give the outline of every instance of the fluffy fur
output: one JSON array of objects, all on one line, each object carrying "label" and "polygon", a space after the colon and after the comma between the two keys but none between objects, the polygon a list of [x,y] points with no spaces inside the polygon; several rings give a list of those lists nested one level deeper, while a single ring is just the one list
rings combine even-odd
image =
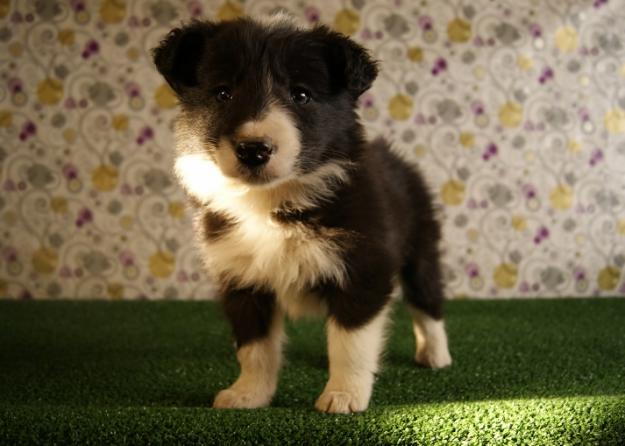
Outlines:
[{"label": "fluffy fur", "polygon": [[438,247],[440,231],[428,191],[416,167],[395,155],[383,139],[367,142],[355,111],[357,99],[377,77],[377,65],[362,47],[323,26],[305,30],[283,16],[263,21],[244,19],[224,23],[198,22],[171,31],[154,52],[155,65],[179,97],[180,114],[176,124],[176,175],[193,203],[195,232],[206,268],[220,286],[224,312],[233,329],[241,371],[238,381],[215,397],[214,407],[260,407],[269,404],[277,385],[283,335],[282,318],[314,314],[326,316],[330,378],[315,406],[320,411],[344,413],[367,409],[382,347],[390,297],[394,283],[398,278],[412,315],[418,342],[416,360],[429,367],[443,367],[451,364],[442,317],[443,296]]}]

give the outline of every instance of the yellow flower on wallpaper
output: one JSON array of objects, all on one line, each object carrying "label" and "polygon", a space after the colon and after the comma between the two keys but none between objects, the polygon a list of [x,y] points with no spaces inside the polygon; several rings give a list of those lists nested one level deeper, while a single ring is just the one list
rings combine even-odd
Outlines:
[{"label": "yellow flower on wallpaper", "polygon": [[336,14],[334,22],[334,28],[338,31],[345,35],[351,35],[355,33],[360,26],[360,19],[359,14],[355,11],[351,9],[342,9]]},{"label": "yellow flower on wallpaper", "polygon": [[163,251],[159,250],[150,256],[149,261],[149,269],[151,273],[154,277],[161,278],[167,278],[173,273],[175,265],[175,259],[171,252]]},{"label": "yellow flower on wallpaper", "polygon": [[45,247],[41,247],[33,252],[31,260],[33,268],[37,273],[45,275],[52,274],[56,269],[58,262],[58,254],[53,250]]},{"label": "yellow flower on wallpaper", "polygon": [[63,97],[63,84],[59,80],[51,78],[46,78],[39,83],[37,90],[37,96],[40,102],[45,105],[55,105],[60,102]]},{"label": "yellow flower on wallpaper", "polygon": [[236,2],[231,1],[227,1],[218,9],[217,16],[219,20],[227,21],[228,20],[233,20],[243,16],[244,15],[244,11],[240,4]]},{"label": "yellow flower on wallpaper", "polygon": [[116,283],[110,283],[107,287],[107,292],[110,298],[115,300],[122,299],[123,297],[124,287],[122,284]]},{"label": "yellow flower on wallpaper", "polygon": [[460,132],[459,140],[461,145],[466,148],[473,148],[475,144],[475,134],[471,132],[462,132],[461,134]]},{"label": "yellow flower on wallpaper", "polygon": [[57,36],[58,40],[62,45],[66,46],[70,46],[74,44],[75,40],[75,33],[73,30],[69,29],[63,29],[59,31]]},{"label": "yellow flower on wallpaper", "polygon": [[517,59],[517,65],[520,69],[524,71],[528,71],[532,69],[534,64],[532,58],[525,55],[519,55]]},{"label": "yellow flower on wallpaper", "polygon": [[100,16],[103,22],[107,24],[113,24],[120,23],[124,18],[126,14],[126,0],[102,0],[100,8]]},{"label": "yellow flower on wallpaper", "polygon": [[50,206],[53,212],[59,214],[63,214],[67,213],[68,209],[68,203],[66,198],[60,196],[56,196],[51,198],[50,202]]},{"label": "yellow flower on wallpaper", "polygon": [[453,206],[461,204],[464,200],[465,190],[465,186],[463,182],[454,179],[448,181],[442,186],[441,191],[441,198],[444,204]]},{"label": "yellow flower on wallpaper", "polygon": [[77,136],[76,131],[76,130],[72,128],[68,128],[63,131],[63,137],[67,143],[71,144],[75,142]]},{"label": "yellow flower on wallpaper", "polygon": [[403,94],[397,94],[390,100],[388,106],[389,112],[392,118],[396,120],[405,120],[409,118],[412,113],[413,101],[411,97]]},{"label": "yellow flower on wallpaper", "polygon": [[12,122],[12,114],[10,111],[6,110],[0,110],[0,128],[7,128],[11,126]]},{"label": "yellow flower on wallpaper", "polygon": [[505,127],[511,128],[518,127],[522,121],[523,115],[523,108],[519,103],[510,101],[502,105],[499,111],[499,119],[501,124]]},{"label": "yellow flower on wallpaper", "polygon": [[117,186],[119,174],[117,169],[111,165],[102,164],[93,170],[91,178],[93,187],[97,190],[101,192],[105,192],[112,191]]},{"label": "yellow flower on wallpaper", "polygon": [[610,110],[606,112],[604,119],[605,127],[609,133],[616,134],[625,133],[625,111],[619,107],[615,107]]},{"label": "yellow flower on wallpaper", "polygon": [[620,278],[621,273],[620,269],[614,266],[607,266],[599,271],[597,281],[598,285],[601,290],[608,291],[614,290],[618,285]]},{"label": "yellow flower on wallpaper", "polygon": [[620,219],[617,226],[617,230],[620,235],[625,235],[625,219]]},{"label": "yellow flower on wallpaper", "polygon": [[458,43],[464,43],[468,41],[471,37],[471,23],[461,18],[457,18],[449,22],[447,29],[448,38],[451,42]]},{"label": "yellow flower on wallpaper", "polygon": [[518,273],[518,269],[516,265],[511,263],[502,263],[495,268],[493,275],[493,279],[496,285],[501,288],[508,289],[514,287],[517,281]]},{"label": "yellow flower on wallpaper", "polygon": [[557,29],[555,35],[555,43],[559,50],[564,53],[569,53],[573,52],[577,49],[579,37],[576,29],[570,26],[564,26]]},{"label": "yellow flower on wallpaper", "polygon": [[525,230],[527,226],[527,222],[525,218],[521,216],[516,215],[512,217],[511,222],[512,227],[517,231],[521,231]]},{"label": "yellow flower on wallpaper", "polygon": [[162,85],[158,87],[155,91],[154,96],[155,101],[160,108],[167,109],[175,107],[178,103],[177,98],[168,84],[163,83]]},{"label": "yellow flower on wallpaper", "polygon": [[417,63],[422,61],[424,56],[423,53],[423,49],[420,47],[413,46],[415,47],[410,47],[407,52],[408,59],[412,61]]},{"label": "yellow flower on wallpaper", "polygon": [[127,130],[129,122],[129,119],[127,115],[123,114],[117,114],[113,116],[111,123],[113,128],[118,131],[122,131]]},{"label": "yellow flower on wallpaper", "polygon": [[180,201],[174,201],[170,203],[169,202],[168,211],[169,213],[172,218],[180,219],[184,217],[185,209],[185,204]]},{"label": "yellow flower on wallpaper", "polygon": [[577,153],[581,151],[582,147],[580,143],[575,139],[572,139],[568,141],[567,147],[570,153]]},{"label": "yellow flower on wallpaper", "polygon": [[551,190],[550,197],[550,201],[553,208],[560,210],[564,210],[568,209],[572,206],[573,198],[573,193],[570,187],[564,184],[560,184]]},{"label": "yellow flower on wallpaper", "polygon": [[0,0],[0,18],[3,19],[7,16],[10,10],[11,2],[10,0]]}]

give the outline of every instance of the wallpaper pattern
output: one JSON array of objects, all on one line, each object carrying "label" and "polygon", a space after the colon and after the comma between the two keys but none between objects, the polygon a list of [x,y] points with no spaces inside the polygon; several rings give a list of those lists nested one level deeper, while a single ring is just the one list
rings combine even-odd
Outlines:
[{"label": "wallpaper pattern", "polygon": [[420,0],[337,1],[129,0],[0,0],[0,296],[15,298],[207,298],[214,292],[203,274],[192,243],[191,228],[182,193],[171,178],[171,124],[177,101],[152,67],[149,51],[171,27],[192,17],[228,19],[244,14],[261,14],[284,8],[308,22],[324,22],[366,45],[384,68],[373,89],[361,97],[361,115],[371,134],[384,134],[394,139],[396,148],[418,158],[440,203],[445,224],[445,267],[450,296],[484,296],[625,295],[625,0]]}]

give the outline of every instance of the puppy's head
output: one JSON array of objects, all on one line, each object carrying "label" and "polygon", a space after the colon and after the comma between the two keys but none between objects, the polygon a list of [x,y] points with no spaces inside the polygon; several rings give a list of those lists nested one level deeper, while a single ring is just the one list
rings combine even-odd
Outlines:
[{"label": "puppy's head", "polygon": [[377,74],[377,67],[364,49],[347,38],[322,26],[307,30],[299,28],[286,20],[264,23],[246,19],[221,23],[197,22],[171,31],[154,51],[155,65],[180,99],[181,112],[177,125],[179,156],[191,155],[208,160],[228,179],[254,185],[273,183],[313,171],[329,161],[337,159],[349,159],[349,135],[360,132],[354,110],[357,97],[370,87]]}]

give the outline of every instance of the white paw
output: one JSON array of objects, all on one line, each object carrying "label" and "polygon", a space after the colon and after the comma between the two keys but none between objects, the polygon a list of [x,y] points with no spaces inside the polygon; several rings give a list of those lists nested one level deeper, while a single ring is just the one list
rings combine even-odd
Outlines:
[{"label": "white paw", "polygon": [[367,409],[368,401],[354,393],[346,391],[333,391],[325,390],[317,400],[314,407],[319,411],[329,413],[336,413],[347,414],[357,412],[361,412]]},{"label": "white paw", "polygon": [[216,396],[213,403],[213,408],[221,409],[228,408],[245,408],[250,409],[268,406],[271,400],[271,395],[268,395],[267,392],[260,392],[252,390],[244,390],[231,388],[220,391]]},{"label": "white paw", "polygon": [[449,352],[447,348],[428,349],[418,350],[415,359],[417,363],[425,367],[434,369],[438,369],[446,367],[452,365],[452,359]]}]

